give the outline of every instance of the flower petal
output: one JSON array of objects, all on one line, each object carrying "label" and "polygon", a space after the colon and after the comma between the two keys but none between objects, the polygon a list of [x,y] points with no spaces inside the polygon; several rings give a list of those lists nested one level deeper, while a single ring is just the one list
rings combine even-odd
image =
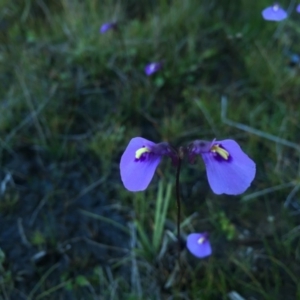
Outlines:
[{"label": "flower petal", "polygon": [[160,62],[153,62],[145,66],[145,72],[147,76],[150,76],[160,70],[162,66],[162,63]]},{"label": "flower petal", "polygon": [[116,28],[116,24],[118,23],[115,22],[110,22],[102,24],[102,26],[100,28],[100,33],[102,33],[102,34],[112,29],[115,29]]},{"label": "flower petal", "polygon": [[214,144],[220,144],[225,150],[229,152],[230,158],[229,160],[218,159],[211,153],[202,153],[201,155],[203,159],[206,166],[206,170],[209,183],[212,189],[215,194],[220,194],[237,195],[242,193],[249,187],[255,176],[256,171],[256,167],[254,161],[245,154],[237,143],[233,140],[224,140],[222,141],[215,141]]},{"label": "flower petal", "polygon": [[161,159],[161,156],[150,153],[147,159],[142,161],[135,161],[135,155],[137,150],[145,146],[149,146],[150,147],[155,145],[155,143],[140,137],[136,137],[131,140],[128,145],[121,158],[120,165],[120,170],[122,181],[126,189],[133,192],[145,190],[148,186],[150,182]]},{"label": "flower petal", "polygon": [[[186,245],[189,251],[195,256],[199,258],[203,258],[211,255],[212,251],[210,243],[208,239],[208,237],[207,233],[191,233],[193,234],[189,234],[187,238],[187,245]],[[201,243],[199,243],[199,239],[200,239],[202,238],[205,240]]]},{"label": "flower petal", "polygon": [[263,10],[262,13],[263,18],[268,21],[274,21],[278,22],[284,20],[286,17],[287,19],[287,14],[285,10],[284,10],[280,7],[278,5],[275,5],[268,7]]}]

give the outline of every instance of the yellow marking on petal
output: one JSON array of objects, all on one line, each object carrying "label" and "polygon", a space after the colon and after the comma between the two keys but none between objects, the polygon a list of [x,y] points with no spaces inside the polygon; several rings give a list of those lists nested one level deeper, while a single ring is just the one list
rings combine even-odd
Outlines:
[{"label": "yellow marking on petal", "polygon": [[222,148],[217,144],[215,145],[213,145],[211,149],[211,152],[217,153],[218,154],[223,158],[226,160],[228,160],[229,156],[229,152]]},{"label": "yellow marking on petal", "polygon": [[141,147],[143,148],[138,149],[135,154],[135,158],[138,159],[140,159],[142,155],[143,154],[148,152],[148,153],[152,151],[150,149],[146,147]]},{"label": "yellow marking on petal", "polygon": [[203,236],[199,238],[198,243],[199,244],[203,244],[205,241],[207,239]]}]

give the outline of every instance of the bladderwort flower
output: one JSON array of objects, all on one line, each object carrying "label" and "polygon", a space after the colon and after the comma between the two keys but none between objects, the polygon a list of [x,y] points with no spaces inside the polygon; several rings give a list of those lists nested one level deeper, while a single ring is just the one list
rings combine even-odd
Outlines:
[{"label": "bladderwort flower", "polygon": [[300,13],[300,4],[298,4],[296,8],[296,12],[299,13]]},{"label": "bladderwort flower", "polygon": [[107,22],[109,23],[104,23],[100,28],[100,33],[103,34],[110,30],[114,30],[117,29],[117,22]]},{"label": "bladderwort flower", "polygon": [[126,189],[133,192],[142,191],[146,189],[151,181],[154,175],[155,171],[161,160],[162,156],[166,156],[170,157],[176,166],[177,160],[177,155],[175,151],[168,143],[164,142],[156,144],[148,140],[141,137],[134,137],[129,143],[121,158],[120,164],[120,168],[121,178],[124,185]]},{"label": "bladderwort flower", "polygon": [[158,71],[162,68],[163,63],[161,62],[152,62],[145,66],[145,70],[144,70],[147,76],[150,76]]},{"label": "bladderwort flower", "polygon": [[272,21],[279,22],[287,18],[287,12],[283,9],[282,9],[278,3],[276,3],[271,6],[266,8],[262,11],[262,15],[264,19],[268,21]]},{"label": "bladderwort flower", "polygon": [[207,232],[203,233],[193,233],[188,235],[187,239],[187,243],[186,245],[188,250],[195,256],[199,258],[203,258],[211,255],[212,251],[211,246],[209,240],[209,236]]},{"label": "bladderwort flower", "polygon": [[252,159],[250,159],[248,155],[244,153],[238,144],[233,140],[228,139],[220,141],[213,140],[212,142],[197,140],[191,143],[187,149],[190,163],[193,163],[195,159],[196,155],[201,155],[206,167],[207,178],[211,188],[215,194],[220,194],[237,195],[242,193],[249,187],[255,176],[256,170],[256,166]]}]

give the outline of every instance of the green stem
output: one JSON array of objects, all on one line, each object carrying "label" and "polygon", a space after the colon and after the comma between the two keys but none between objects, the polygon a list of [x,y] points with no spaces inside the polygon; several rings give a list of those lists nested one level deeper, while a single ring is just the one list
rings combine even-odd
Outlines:
[{"label": "green stem", "polygon": [[177,230],[178,248],[178,259],[180,262],[180,254],[181,250],[180,241],[180,228],[181,214],[181,210],[180,191],[180,176],[181,164],[183,157],[183,149],[181,146],[178,151],[178,161],[176,175],[176,194],[177,212]]}]

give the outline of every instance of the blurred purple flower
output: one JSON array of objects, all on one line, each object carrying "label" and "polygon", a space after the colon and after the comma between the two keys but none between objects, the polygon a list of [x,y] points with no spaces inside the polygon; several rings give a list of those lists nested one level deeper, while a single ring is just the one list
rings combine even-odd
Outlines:
[{"label": "blurred purple flower", "polygon": [[115,22],[107,22],[109,23],[104,23],[100,28],[100,33],[103,33],[101,34],[105,33],[110,30],[115,30],[117,27],[117,23]]},{"label": "blurred purple flower", "polygon": [[249,187],[255,176],[256,170],[255,163],[245,154],[237,143],[233,140],[227,139],[228,140],[218,141],[214,140],[211,142],[197,140],[191,143],[188,148],[189,159],[191,163],[193,163],[196,155],[201,155],[206,167],[206,171],[209,184],[215,194],[220,194],[237,195],[242,193]]},{"label": "blurred purple flower", "polygon": [[193,233],[188,235],[187,239],[187,243],[186,245],[189,251],[195,256],[199,258],[203,258],[211,255],[212,253],[211,245],[210,245],[208,233],[204,232],[206,233]]},{"label": "blurred purple flower", "polygon": [[283,9],[281,8],[279,4],[276,3],[271,6],[266,8],[262,11],[262,15],[264,19],[270,21],[274,21],[278,22],[284,20],[286,17],[287,19],[287,12]]},{"label": "blurred purple flower", "polygon": [[173,161],[173,163],[177,163],[176,162],[177,155],[168,143],[162,143],[156,144],[146,139],[139,137],[135,137],[130,141],[121,158],[120,164],[120,168],[121,178],[126,189],[133,192],[145,190],[148,186],[154,175],[156,169],[163,155],[169,156]]},{"label": "blurred purple flower", "polygon": [[296,10],[299,14],[300,12],[300,4],[298,4],[296,8]]},{"label": "blurred purple flower", "polygon": [[145,72],[147,76],[150,76],[155,73],[161,69],[163,64],[161,63],[163,62],[153,62],[145,66]]}]

